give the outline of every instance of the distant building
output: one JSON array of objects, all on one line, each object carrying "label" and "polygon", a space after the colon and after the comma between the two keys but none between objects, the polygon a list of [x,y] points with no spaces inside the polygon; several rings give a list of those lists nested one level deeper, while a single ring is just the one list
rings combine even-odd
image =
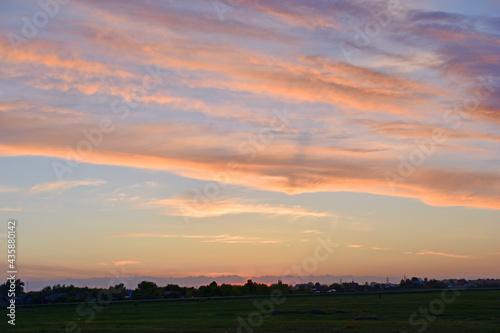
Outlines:
[{"label": "distant building", "polygon": [[48,303],[52,303],[54,302],[59,298],[67,295],[67,293],[52,293],[52,294],[46,297],[45,299]]},{"label": "distant building", "polygon": [[301,288],[307,289],[309,287],[308,284],[296,284],[295,286],[295,290],[297,290]]},{"label": "distant building", "polygon": [[347,282],[347,287],[351,289],[357,289],[359,286],[359,284],[355,282],[349,282],[348,284]]}]

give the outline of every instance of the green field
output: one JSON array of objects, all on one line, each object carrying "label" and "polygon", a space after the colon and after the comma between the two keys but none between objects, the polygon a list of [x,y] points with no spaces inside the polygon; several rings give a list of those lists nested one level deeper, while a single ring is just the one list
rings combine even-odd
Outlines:
[{"label": "green field", "polygon": [[[441,291],[385,293],[380,294],[347,294],[290,296],[273,299],[283,303],[274,305],[269,296],[262,297],[220,299],[194,299],[163,301],[133,301],[109,304],[93,309],[86,305],[80,308],[80,314],[76,313],[78,305],[46,305],[17,307],[16,312],[16,326],[7,325],[6,310],[2,309],[3,313],[0,331],[31,332],[64,332],[67,323],[73,321],[82,332],[238,332],[238,317],[246,319],[249,314],[260,312],[253,302],[272,304],[275,310],[272,314],[264,313],[261,324],[258,316],[251,317],[259,324],[252,328],[256,332],[398,332],[404,330],[408,332],[417,332],[427,326],[424,332],[500,332],[500,290],[466,290],[448,304],[441,303]],[[427,318],[421,314],[414,318],[416,325],[410,325],[409,318],[412,313],[418,312],[420,308],[429,310],[429,305],[442,314],[434,316],[430,310]],[[84,321],[90,319],[94,312],[96,317],[88,322]],[[454,295],[449,292],[445,295],[450,298]],[[246,328],[240,332],[249,332]],[[439,307],[445,304],[444,310]]]}]

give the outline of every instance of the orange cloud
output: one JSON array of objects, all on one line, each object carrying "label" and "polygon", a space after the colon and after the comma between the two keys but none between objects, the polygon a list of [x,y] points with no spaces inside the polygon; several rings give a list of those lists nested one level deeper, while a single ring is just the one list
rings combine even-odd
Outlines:
[{"label": "orange cloud", "polygon": [[126,261],[113,261],[114,266],[122,266],[134,264],[140,264],[140,262],[138,261],[124,260]]},{"label": "orange cloud", "polygon": [[438,130],[445,137],[452,140],[476,140],[480,139],[496,141],[500,141],[500,136],[483,132],[475,132],[468,130],[455,130],[427,124],[403,122],[365,122],[368,124],[372,123],[375,128],[374,130],[376,133],[393,136],[402,137],[430,138],[434,136],[433,131]]},{"label": "orange cloud", "polygon": [[302,233],[309,234],[322,234],[322,232],[318,230],[304,230],[306,231],[302,231]]},{"label": "orange cloud", "polygon": [[[472,169],[434,169],[424,166],[418,167],[412,175],[391,187],[384,175],[389,171],[397,175],[400,161],[387,157],[362,154],[345,155],[334,151],[328,154],[328,149],[315,147],[305,149],[290,144],[285,135],[279,135],[260,152],[254,161],[247,162],[248,156],[238,153],[238,145],[247,139],[236,133],[233,139],[229,134],[222,135],[215,131],[208,131],[204,127],[192,125],[188,128],[167,124],[143,124],[131,126],[123,124],[114,132],[104,136],[101,145],[93,147],[91,152],[81,156],[82,162],[124,166],[169,171],[188,177],[213,181],[212,174],[223,173],[229,176],[227,182],[261,189],[290,193],[329,191],[349,191],[415,198],[435,206],[448,206],[455,205],[499,209],[500,176],[494,172],[483,172]],[[22,121],[22,117],[12,115],[8,116],[0,114],[0,130],[4,133],[13,133],[0,146],[0,154],[4,156],[32,155],[53,157],[64,159],[57,163],[68,164],[65,160],[70,155],[67,146],[75,150],[84,137],[80,130],[95,128],[98,122],[74,123],[52,119],[42,127]],[[214,206],[207,212],[216,213],[252,210],[250,206],[236,205],[232,207]],[[169,140],[155,145],[155,132],[162,136],[168,135]],[[278,211],[291,215],[308,215],[300,210],[287,211],[283,208]],[[165,201],[167,208],[174,206],[181,202]],[[259,207],[262,213],[271,212],[273,208]],[[236,169],[227,169],[230,161],[236,162]],[[297,153],[306,155],[297,160]]]},{"label": "orange cloud", "polygon": [[42,192],[51,192],[56,191],[60,193],[68,190],[74,187],[81,186],[95,186],[100,185],[106,183],[105,181],[101,180],[96,180],[90,179],[92,180],[70,181],[63,181],[48,183],[40,184],[33,187],[29,189],[28,194],[36,194]]},{"label": "orange cloud", "polygon": [[391,248],[382,248],[373,246],[372,248],[371,246],[371,249],[376,250],[383,251],[387,251],[393,249]]},{"label": "orange cloud", "polygon": [[135,237],[142,238],[146,237],[169,238],[175,238],[196,239],[201,242],[214,243],[239,244],[251,244],[255,245],[262,244],[278,244],[282,242],[278,240],[268,240],[257,237],[236,236],[226,235],[182,235],[160,234],[146,234],[138,233],[136,234],[115,234],[109,235],[115,237]]},{"label": "orange cloud", "polygon": [[19,212],[24,211],[20,208],[17,208],[3,207],[4,208],[0,208],[0,211],[6,211],[15,212]]},{"label": "orange cloud", "polygon": [[[130,57],[143,58],[147,54],[147,61],[144,65],[162,63],[177,71],[199,69],[216,72],[219,79],[214,79],[213,75],[206,79],[190,80],[190,86],[212,87],[235,92],[246,91],[253,94],[266,95],[279,99],[291,99],[307,102],[320,102],[350,107],[365,111],[375,110],[384,112],[407,113],[410,105],[421,105],[426,94],[443,94],[435,89],[425,88],[421,84],[379,73],[373,70],[362,69],[343,63],[318,57],[314,58],[301,58],[306,60],[302,65],[271,58],[264,54],[244,52],[237,49],[229,49],[213,44],[207,45],[201,50],[198,45],[187,45],[182,48],[177,47],[173,49],[169,44],[156,46],[159,52],[154,53],[146,51],[144,43],[128,35],[127,31],[113,30],[114,34],[126,36],[129,42],[125,44],[107,42],[100,45],[105,48],[120,48],[121,53],[126,52]],[[39,75],[31,81],[32,85],[40,89],[57,89],[64,91],[74,88],[85,94],[106,93],[116,95],[126,95],[125,80],[138,79],[135,75],[119,69],[111,70],[102,64],[76,59],[65,59],[53,53],[46,54],[27,50],[17,54],[5,43],[2,48],[7,54],[6,61],[19,66],[5,74],[15,77],[19,75],[18,71],[26,73],[33,70],[35,64],[57,69],[59,71],[50,71],[50,75]],[[35,46],[51,52],[47,46],[40,42]],[[326,64],[318,70],[318,62]],[[365,96],[365,100],[360,100],[358,96]],[[186,58],[186,52],[192,56]],[[332,72],[325,74],[325,69]],[[93,43],[101,41],[93,39]],[[95,78],[102,79],[96,82]]]},{"label": "orange cloud", "polygon": [[198,218],[203,217],[211,217],[232,214],[263,214],[269,216],[287,216],[293,218],[308,218],[331,217],[331,214],[324,212],[317,212],[308,210],[300,206],[293,206],[243,203],[237,200],[224,198],[217,198],[203,202],[203,199],[196,198],[175,198],[159,200],[143,204],[142,207],[147,208],[158,208],[164,210],[165,213],[169,215]]},{"label": "orange cloud", "polygon": [[3,185],[0,184],[0,193],[3,192],[15,192],[19,190],[19,188],[13,186],[9,186]]},{"label": "orange cloud", "polygon": [[463,259],[476,258],[476,257],[469,255],[460,255],[447,253],[430,251],[424,250],[422,250],[415,254],[418,255],[432,255],[449,257],[454,258],[461,258]]}]

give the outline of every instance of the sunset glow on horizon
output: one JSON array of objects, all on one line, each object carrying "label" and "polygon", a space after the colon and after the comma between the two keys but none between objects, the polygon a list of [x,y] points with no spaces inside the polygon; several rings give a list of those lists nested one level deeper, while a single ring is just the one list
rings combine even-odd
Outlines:
[{"label": "sunset glow on horizon", "polygon": [[306,258],[318,256],[318,245],[328,239],[338,245],[304,275],[467,277],[500,277],[500,203],[500,3],[496,1],[342,1],[115,1],[59,1],[50,8],[33,1],[1,2],[0,10],[0,219],[17,219],[19,277],[24,280],[107,277],[119,270],[133,276],[172,277],[238,275],[244,277],[298,275],[289,268],[304,264]]}]

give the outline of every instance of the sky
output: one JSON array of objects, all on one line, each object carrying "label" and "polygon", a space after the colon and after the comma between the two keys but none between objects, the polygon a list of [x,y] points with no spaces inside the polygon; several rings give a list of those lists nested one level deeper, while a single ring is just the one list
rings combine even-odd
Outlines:
[{"label": "sky", "polygon": [[[17,264],[21,280],[106,277],[117,271],[127,275],[169,277],[239,275],[244,277],[292,274],[297,266],[310,275],[457,277],[500,277],[500,211],[500,3],[496,1],[395,1],[299,0],[285,1],[96,1],[0,1],[0,221],[0,238],[5,246],[8,219],[17,219]],[[318,246],[327,242],[336,246],[318,257]]]}]

